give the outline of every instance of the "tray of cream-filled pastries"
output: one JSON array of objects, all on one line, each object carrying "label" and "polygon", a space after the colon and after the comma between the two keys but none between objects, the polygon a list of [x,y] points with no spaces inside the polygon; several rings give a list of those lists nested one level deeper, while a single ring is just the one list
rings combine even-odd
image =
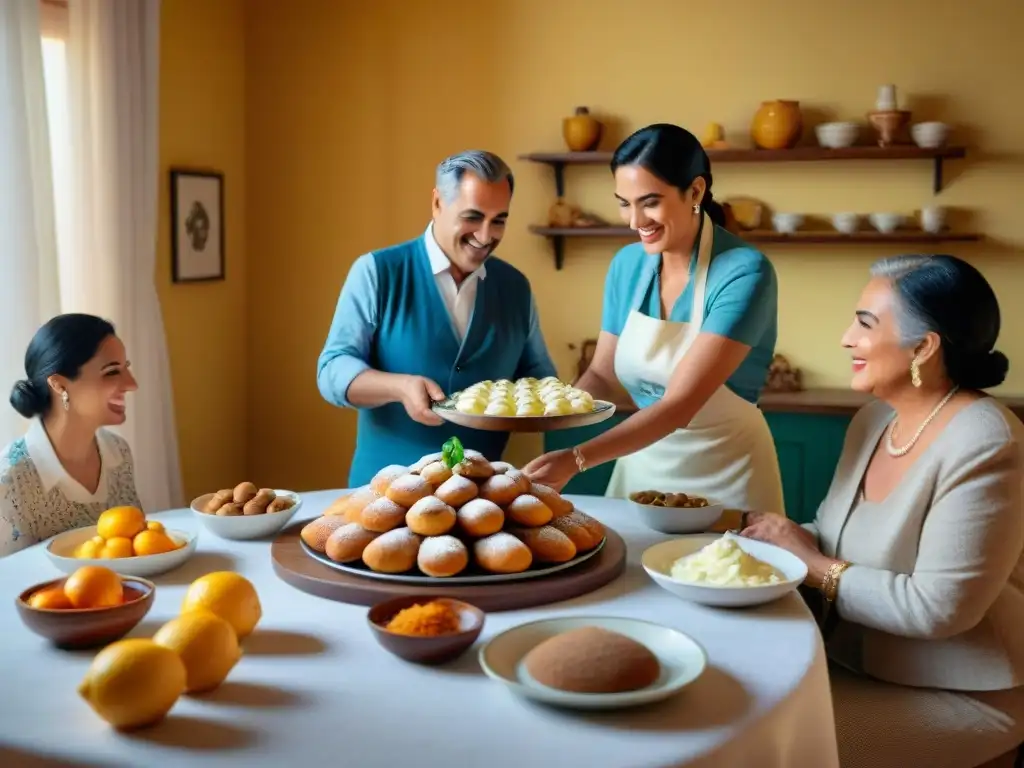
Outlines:
[{"label": "tray of cream-filled pastries", "polygon": [[615,413],[615,405],[607,401],[594,399],[589,393],[553,377],[541,379],[529,378],[479,382],[455,393],[446,400],[435,404],[432,408],[442,419],[469,428],[491,431],[522,432],[545,432],[597,424],[609,418]]}]

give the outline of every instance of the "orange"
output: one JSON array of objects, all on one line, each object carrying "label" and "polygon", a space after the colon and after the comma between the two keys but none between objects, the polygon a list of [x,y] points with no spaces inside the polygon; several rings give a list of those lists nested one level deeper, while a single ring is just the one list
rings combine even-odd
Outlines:
[{"label": "orange", "polygon": [[127,731],[155,724],[164,718],[185,691],[187,679],[187,671],[184,663],[177,653],[148,639],[134,638],[117,641],[107,646],[96,655],[78,688],[79,694],[99,716],[119,730]]},{"label": "orange", "polygon": [[253,631],[262,616],[261,604],[254,586],[249,580],[237,573],[226,571],[209,573],[197,579],[188,587],[182,606],[181,615],[198,610],[206,610],[226,620],[234,629],[239,640],[243,639]]},{"label": "orange", "polygon": [[147,521],[146,526],[147,530],[157,532],[166,532],[163,524],[158,521],[153,520]]},{"label": "orange", "polygon": [[160,554],[172,551],[178,548],[176,544],[166,533],[149,530],[145,530],[134,537],[132,544],[135,555],[142,556]]},{"label": "orange", "polygon": [[120,537],[131,538],[145,529],[145,517],[142,511],[136,507],[122,506],[109,509],[102,513],[97,522],[97,533],[105,539]]},{"label": "orange", "polygon": [[116,558],[131,557],[134,555],[132,539],[124,537],[114,537],[107,540],[100,552],[99,557],[104,558]]},{"label": "orange", "polygon": [[101,557],[101,552],[106,543],[101,539],[98,544],[93,538],[77,546],[74,551],[74,557],[80,559],[95,559]]},{"label": "orange", "polygon": [[33,608],[52,610],[69,609],[73,607],[64,590],[60,585],[45,588],[34,593],[30,597],[27,602]]},{"label": "orange", "polygon": [[119,605],[123,602],[123,586],[120,578],[113,570],[100,566],[83,566],[77,570],[66,580],[63,590],[74,608],[90,608],[109,607]]}]

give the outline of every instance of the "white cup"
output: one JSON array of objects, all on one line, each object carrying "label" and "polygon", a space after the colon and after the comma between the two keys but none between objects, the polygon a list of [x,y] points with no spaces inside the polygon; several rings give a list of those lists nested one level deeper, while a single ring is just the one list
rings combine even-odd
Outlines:
[{"label": "white cup", "polygon": [[879,87],[876,100],[876,111],[893,111],[897,109],[896,92],[896,85],[888,84]]},{"label": "white cup", "polygon": [[920,221],[922,229],[927,232],[933,234],[937,234],[943,230],[945,226],[947,214],[946,208],[939,206],[930,206],[922,209],[920,213]]}]

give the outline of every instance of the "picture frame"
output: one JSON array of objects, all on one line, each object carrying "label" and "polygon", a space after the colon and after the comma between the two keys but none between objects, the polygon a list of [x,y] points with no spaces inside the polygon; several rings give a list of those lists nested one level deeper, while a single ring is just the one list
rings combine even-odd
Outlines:
[{"label": "picture frame", "polygon": [[171,168],[169,172],[171,220],[171,258],[172,282],[179,283],[220,281],[225,279],[224,174],[218,171],[186,168]]}]

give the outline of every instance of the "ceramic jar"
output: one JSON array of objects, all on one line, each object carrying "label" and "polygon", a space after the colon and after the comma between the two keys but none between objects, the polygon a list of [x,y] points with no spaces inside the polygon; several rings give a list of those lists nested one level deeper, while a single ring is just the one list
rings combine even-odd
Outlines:
[{"label": "ceramic jar", "polygon": [[569,150],[575,152],[591,151],[597,148],[601,138],[603,125],[590,114],[587,107],[577,107],[574,115],[563,119],[563,136]]},{"label": "ceramic jar", "polygon": [[798,143],[802,134],[802,117],[798,101],[786,100],[763,101],[754,116],[751,129],[751,137],[756,147],[763,149],[777,150],[792,148]]}]

